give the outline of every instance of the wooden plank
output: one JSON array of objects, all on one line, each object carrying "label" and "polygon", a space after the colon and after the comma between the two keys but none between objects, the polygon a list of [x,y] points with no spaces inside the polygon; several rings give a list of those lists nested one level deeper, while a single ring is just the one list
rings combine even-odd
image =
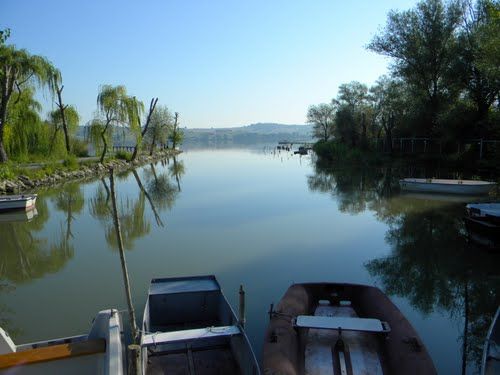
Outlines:
[{"label": "wooden plank", "polygon": [[296,320],[295,325],[297,327],[304,328],[331,329],[335,330],[340,328],[346,331],[357,331],[381,333],[389,331],[380,320],[376,319],[341,317],[319,316],[315,316],[299,315]]},{"label": "wooden plank", "polygon": [[141,345],[146,347],[149,346],[154,346],[160,344],[182,341],[187,341],[196,339],[217,337],[222,336],[228,336],[240,334],[242,330],[237,326],[222,326],[218,327],[213,327],[167,332],[162,332],[144,335]]},{"label": "wooden plank", "polygon": [[97,339],[93,340],[88,340],[81,342],[55,345],[6,354],[0,355],[0,369],[5,368],[22,365],[27,365],[36,363],[63,359],[80,356],[100,353],[104,353],[106,350],[106,341],[103,339]]}]

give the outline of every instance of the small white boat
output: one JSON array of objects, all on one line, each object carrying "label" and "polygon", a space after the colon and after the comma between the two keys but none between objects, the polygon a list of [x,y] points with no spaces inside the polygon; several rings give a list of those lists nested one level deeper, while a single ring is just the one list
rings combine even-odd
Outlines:
[{"label": "small white boat", "polygon": [[494,375],[500,373],[500,306],[496,312],[488,332],[484,346],[483,353],[481,371],[481,375]]},{"label": "small white boat", "polygon": [[141,342],[143,374],[162,374],[166,373],[198,375],[203,374],[226,374],[259,375],[260,370],[254,354],[242,326],[225,298],[215,276],[189,277],[153,279],[150,286],[143,319]]},{"label": "small white boat", "polygon": [[6,195],[0,196],[0,211],[23,210],[29,210],[34,208],[37,198],[37,194],[27,194],[25,195]]},{"label": "small white boat", "polygon": [[472,180],[435,179],[429,178],[430,179],[418,178],[406,178],[399,181],[402,190],[418,192],[450,194],[475,195],[481,195],[488,194],[496,184],[495,182]]},{"label": "small white boat", "polygon": [[120,316],[117,310],[105,310],[98,313],[93,323],[89,334],[68,337],[19,345],[15,345],[7,333],[0,327],[0,374],[85,374],[120,375],[124,374],[123,368],[122,327]]}]

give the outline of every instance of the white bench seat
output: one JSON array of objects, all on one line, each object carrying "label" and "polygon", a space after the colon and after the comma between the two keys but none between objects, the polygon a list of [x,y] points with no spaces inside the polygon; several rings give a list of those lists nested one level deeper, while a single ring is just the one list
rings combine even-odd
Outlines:
[{"label": "white bench seat", "polygon": [[299,328],[329,329],[334,330],[341,329],[347,331],[357,331],[379,333],[386,333],[390,332],[390,328],[388,324],[377,319],[366,318],[344,317],[316,316],[300,315],[296,319],[294,325]]},{"label": "white bench seat", "polygon": [[144,346],[155,346],[155,345],[200,339],[241,334],[241,330],[238,326],[234,325],[232,326],[206,327],[206,328],[184,330],[167,332],[161,332],[144,335],[141,345]]}]

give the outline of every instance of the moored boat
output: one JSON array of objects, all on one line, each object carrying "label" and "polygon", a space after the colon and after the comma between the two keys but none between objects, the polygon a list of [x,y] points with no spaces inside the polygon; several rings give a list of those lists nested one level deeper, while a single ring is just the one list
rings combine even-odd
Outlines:
[{"label": "moored boat", "polygon": [[321,283],[292,284],[275,309],[270,311],[270,321],[265,337],[263,352],[263,372],[267,374],[285,374],[289,375],[310,374],[435,374],[436,370],[426,349],[418,335],[408,321],[391,301],[376,287],[352,284]]},{"label": "moored boat", "polygon": [[61,338],[19,345],[15,345],[12,340],[4,330],[0,328],[0,374],[88,374],[119,375],[123,374],[122,326],[120,316],[117,310],[105,310],[98,313],[88,334]]},{"label": "moored boat", "polygon": [[484,195],[489,193],[496,184],[495,182],[472,180],[437,179],[430,178],[426,179],[422,178],[406,178],[399,181],[402,190],[418,192],[432,193],[451,194],[474,195]]},{"label": "moored boat", "polygon": [[488,221],[494,223],[500,224],[500,203],[470,203],[466,205],[466,211],[468,216],[476,219]]},{"label": "moored boat", "polygon": [[223,294],[219,284],[214,276],[187,277],[152,279],[144,312],[141,340],[143,374],[177,373],[182,374],[240,374],[249,375],[260,374],[259,367],[244,330]]},{"label": "moored boat", "polygon": [[34,208],[36,202],[37,194],[28,194],[24,195],[4,195],[0,196],[0,212],[6,211],[19,210],[29,210]]},{"label": "moored boat", "polygon": [[487,247],[494,248],[500,247],[500,203],[471,203],[466,205],[466,211],[465,222],[469,237],[471,239],[475,242]]},{"label": "moored boat", "polygon": [[486,340],[484,345],[481,370],[481,375],[492,375],[500,373],[500,307],[498,307],[487,334]]}]

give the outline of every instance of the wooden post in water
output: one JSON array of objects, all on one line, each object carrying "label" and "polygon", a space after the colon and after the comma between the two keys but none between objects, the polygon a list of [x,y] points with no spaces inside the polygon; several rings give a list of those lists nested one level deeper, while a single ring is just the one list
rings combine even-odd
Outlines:
[{"label": "wooden post in water", "polygon": [[130,322],[132,338],[133,344],[128,346],[128,352],[129,364],[128,373],[131,375],[139,375],[141,370],[140,352],[140,346],[138,345],[139,337],[136,321],[135,312],[132,301],[130,285],[126,261],[125,257],[122,237],[118,211],[116,202],[116,198],[114,182],[113,170],[111,167],[110,172],[110,185],[113,213],[113,218],[117,239],[124,282]]},{"label": "wooden post in water", "polygon": [[483,154],[483,140],[481,137],[480,142],[480,155],[479,157],[481,161]]},{"label": "wooden post in water", "polygon": [[242,285],[240,285],[239,294],[239,323],[240,323],[243,328],[246,322],[245,313],[245,293]]}]

